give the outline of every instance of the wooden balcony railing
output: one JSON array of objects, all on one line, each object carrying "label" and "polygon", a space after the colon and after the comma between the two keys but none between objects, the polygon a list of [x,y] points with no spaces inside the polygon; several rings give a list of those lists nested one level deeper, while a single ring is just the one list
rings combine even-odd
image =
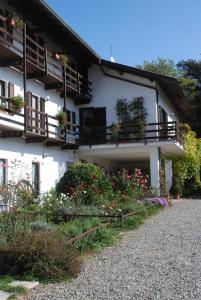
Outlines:
[{"label": "wooden balcony railing", "polygon": [[80,128],[80,144],[84,145],[109,144],[129,143],[142,142],[146,144],[149,142],[170,141],[177,141],[183,145],[183,135],[181,127],[177,122],[165,122],[163,123],[149,123],[142,127],[130,124],[120,124],[116,126],[94,127],[90,127]]},{"label": "wooden balcony railing", "polygon": [[[50,51],[36,41],[29,35],[27,33],[26,38],[26,48],[27,68],[28,78],[35,78],[50,86],[53,86],[53,89],[59,83],[63,84],[64,80],[63,69],[60,63],[53,58],[53,52]],[[9,66],[16,61],[16,62],[23,58],[23,34],[21,30],[12,27],[7,24],[7,19],[0,15],[0,62],[3,66],[7,64]],[[91,84],[80,72],[71,67],[72,66],[66,65],[66,83],[68,92],[76,92],[76,95],[87,96],[85,97],[91,98],[91,90],[92,92]],[[22,71],[22,64],[18,63],[14,66]]]},{"label": "wooden balcony railing", "polygon": [[72,143],[76,142],[79,137],[79,133],[77,127],[77,125],[67,121],[66,131],[65,135],[65,129],[60,128],[56,117],[40,111],[29,106],[25,106],[21,111],[17,111],[13,110],[12,105],[12,100],[4,97],[0,96],[0,125],[1,131],[9,132],[13,132],[13,135],[9,135],[10,137],[15,136],[15,133],[20,131],[31,138],[32,137],[46,140],[57,141],[65,144],[65,142]]}]

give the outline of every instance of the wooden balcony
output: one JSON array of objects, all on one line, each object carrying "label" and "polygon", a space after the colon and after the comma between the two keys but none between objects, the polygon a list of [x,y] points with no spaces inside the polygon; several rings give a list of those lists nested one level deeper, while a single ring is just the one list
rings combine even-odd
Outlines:
[{"label": "wooden balcony", "polygon": [[[64,93],[64,73],[63,68],[59,62],[53,58],[53,53],[41,45],[27,34],[26,37],[26,57],[27,79],[36,79],[45,84],[46,89],[56,89],[63,97]],[[23,72],[23,32],[8,25],[7,19],[0,15],[0,66],[13,66]],[[90,102],[92,89],[91,84],[82,74],[68,65],[66,67],[66,89],[67,95],[73,98],[76,104],[86,103]]]},{"label": "wooden balcony", "polygon": [[100,127],[80,128],[80,145],[116,144],[117,145],[121,143],[123,144],[130,143],[142,143],[146,144],[151,142],[155,142],[170,141],[178,142],[183,146],[183,133],[180,125],[176,122],[167,122],[163,123],[150,123],[146,124],[144,128],[139,128],[138,126],[130,124],[120,124],[115,128],[112,126]]},{"label": "wooden balcony", "polygon": [[3,17],[0,14],[0,66],[14,66],[18,65],[22,63],[23,51],[23,45],[22,32],[17,29],[13,29],[7,24],[7,20]]},{"label": "wooden balcony", "polygon": [[72,128],[72,130],[66,130],[66,132],[58,126],[58,122],[55,116],[52,116],[27,106],[19,112],[13,111],[12,106],[12,100],[4,97],[0,97],[0,138],[14,138],[21,137],[25,138],[26,143],[42,143],[47,146],[57,146],[61,147],[65,149],[76,149],[78,146],[77,139],[78,141],[78,135],[77,130],[74,130],[75,124],[68,123],[67,127]]}]

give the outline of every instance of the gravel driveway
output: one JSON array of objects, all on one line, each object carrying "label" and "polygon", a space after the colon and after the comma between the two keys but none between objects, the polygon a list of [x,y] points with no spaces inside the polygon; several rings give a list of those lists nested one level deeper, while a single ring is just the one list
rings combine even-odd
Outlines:
[{"label": "gravel driveway", "polygon": [[40,285],[33,292],[30,300],[62,300],[67,299],[78,300],[94,300],[99,299],[103,300],[112,299],[116,300],[153,299],[185,299],[192,300],[201,299],[201,200],[182,200],[173,207],[165,210],[147,220],[140,228],[134,231],[126,233],[118,245],[107,249],[87,261],[83,267],[83,269],[78,278],[71,283],[59,284],[52,284],[44,286]]}]

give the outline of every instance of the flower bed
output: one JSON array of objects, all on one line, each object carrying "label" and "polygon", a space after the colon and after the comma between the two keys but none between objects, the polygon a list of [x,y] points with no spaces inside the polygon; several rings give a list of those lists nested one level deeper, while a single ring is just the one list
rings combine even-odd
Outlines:
[{"label": "flower bed", "polygon": [[[9,273],[16,275],[21,275],[28,274],[43,280],[61,280],[66,277],[76,275],[79,270],[79,253],[99,249],[104,246],[112,244],[118,236],[120,230],[132,229],[141,224],[146,217],[155,212],[161,207],[167,207],[168,203],[164,198],[156,197],[146,197],[146,201],[143,200],[145,196],[149,194],[149,190],[147,186],[148,177],[138,169],[131,173],[124,169],[114,174],[109,178],[106,177],[103,170],[94,165],[79,163],[72,166],[64,175],[61,179],[56,188],[52,190],[43,197],[39,205],[28,204],[24,205],[12,212],[0,214],[0,250],[4,258],[0,260],[0,269],[3,275]],[[16,260],[16,251],[18,251],[19,260]],[[69,252],[69,244],[73,244]],[[62,264],[65,259],[66,264]]]}]

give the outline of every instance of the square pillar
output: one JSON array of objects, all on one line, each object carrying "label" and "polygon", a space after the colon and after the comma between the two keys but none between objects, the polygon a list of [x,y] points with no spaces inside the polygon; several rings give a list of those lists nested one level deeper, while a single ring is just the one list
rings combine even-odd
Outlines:
[{"label": "square pillar", "polygon": [[160,157],[159,148],[157,147],[150,147],[149,151],[150,157],[150,169],[151,183],[151,187],[158,189],[160,189]]},{"label": "square pillar", "polygon": [[172,161],[168,160],[165,160],[165,172],[166,184],[168,191],[169,191],[172,185],[173,172],[172,169]]}]

